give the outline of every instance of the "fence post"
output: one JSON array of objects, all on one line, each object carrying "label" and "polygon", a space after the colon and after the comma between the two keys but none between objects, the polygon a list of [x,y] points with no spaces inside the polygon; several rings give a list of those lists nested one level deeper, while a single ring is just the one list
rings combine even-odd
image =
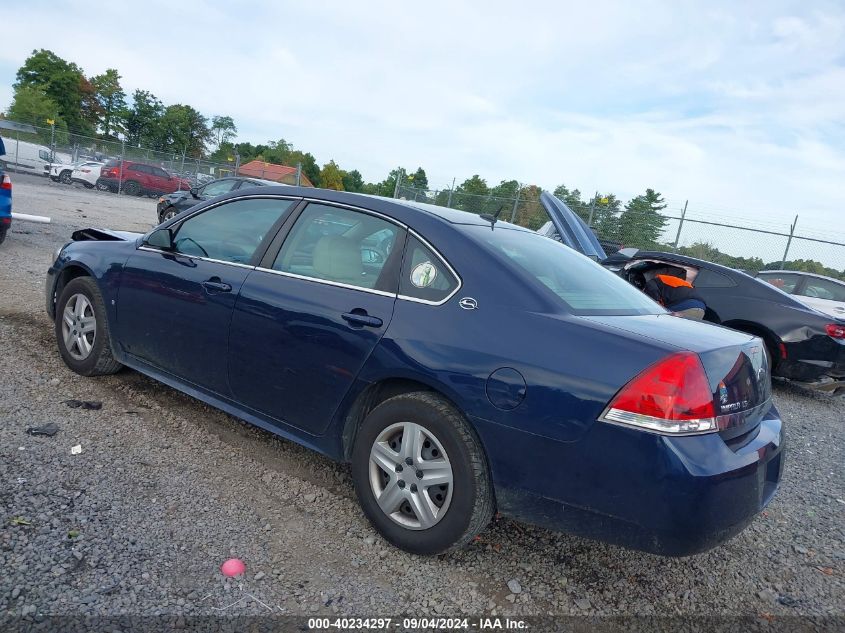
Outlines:
[{"label": "fence post", "polygon": [[592,228],[593,224],[593,221],[595,205],[598,195],[598,191],[596,191],[593,198],[591,202],[589,215],[588,222],[588,227]]},{"label": "fence post", "polygon": [[125,145],[125,140],[121,140],[121,145],[120,166],[119,173],[118,194],[120,194],[122,189],[122,185],[124,165]]},{"label": "fence post", "polygon": [[516,214],[520,196],[521,190],[521,185],[519,182],[512,210],[510,222],[513,224],[515,222]]},{"label": "fence post", "polygon": [[795,219],[790,228],[790,233],[787,242],[783,257],[781,263],[781,269],[785,269],[785,264],[789,250],[794,234],[795,229],[797,225],[798,216],[796,213]]},{"label": "fence post", "polygon": [[184,176],[184,167],[186,151],[186,146],[183,146],[183,150],[181,160],[179,179],[178,190],[181,191],[181,186],[182,180]]},{"label": "fence post", "polygon": [[19,131],[16,131],[16,138],[15,161],[15,170],[14,168],[15,174],[19,172],[18,156],[19,148]]},{"label": "fence post", "polygon": [[299,162],[297,163],[296,180],[296,184],[297,186],[301,186],[302,164],[303,163]]},{"label": "fence post", "polygon": [[404,171],[401,167],[397,169],[396,181],[393,196],[393,198],[398,198],[400,177],[403,175]]},{"label": "fence post", "polygon": [[680,235],[688,205],[688,200],[686,200],[679,223],[679,226],[677,231],[675,240],[673,245],[673,249],[677,250]]},{"label": "fence post", "polygon": [[453,182],[451,187],[450,187],[446,206],[448,207],[446,208],[451,208],[452,196],[455,184],[456,179],[453,176]]}]

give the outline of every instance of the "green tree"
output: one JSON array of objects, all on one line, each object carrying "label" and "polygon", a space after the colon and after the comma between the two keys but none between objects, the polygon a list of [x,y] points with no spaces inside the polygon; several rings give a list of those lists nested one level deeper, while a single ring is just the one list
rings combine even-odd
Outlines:
[{"label": "green tree", "polygon": [[103,132],[103,136],[108,138],[122,131],[120,121],[125,117],[126,107],[126,95],[120,84],[120,76],[116,69],[107,69],[104,73],[91,78],[90,82],[94,89],[96,98],[100,111],[100,117],[99,124]]},{"label": "green tree", "polygon": [[[56,104],[59,118],[65,122],[70,130],[79,134],[93,135],[94,127],[92,122],[83,111],[84,90],[86,81],[81,69],[75,64],[67,62],[48,49],[34,50],[17,72],[14,86],[16,90],[23,88],[39,88]],[[44,126],[43,120],[40,125]]]},{"label": "green tree", "polygon": [[342,175],[343,183],[343,190],[351,192],[362,192],[364,188],[365,184],[362,176],[358,170],[353,170],[351,171],[344,171]]},{"label": "green tree", "polygon": [[660,212],[667,207],[661,195],[648,187],[645,193],[630,200],[619,218],[619,230],[618,239],[626,246],[635,246],[642,249],[653,248],[657,243],[668,220]]},{"label": "green tree", "polygon": [[518,191],[520,190],[520,186],[517,180],[502,180],[500,184],[492,188],[490,192],[491,196],[505,200],[510,199],[515,199]]},{"label": "green tree", "polygon": [[428,189],[428,182],[426,174],[422,167],[418,167],[418,168],[413,175],[409,176],[411,183],[414,188],[426,190]]},{"label": "green tree", "polygon": [[495,209],[492,208],[496,201],[491,201],[490,196],[490,189],[485,180],[476,174],[467,179],[457,187],[452,199],[453,207],[466,211],[479,214],[484,213],[495,213]]},{"label": "green tree", "polygon": [[570,190],[562,184],[555,188],[553,195],[566,204],[571,210],[582,218],[585,222],[589,221],[590,212],[589,204],[581,199],[581,193],[578,189]]},{"label": "green tree", "polygon": [[213,143],[218,148],[223,144],[229,142],[234,139],[238,131],[236,126],[232,117],[216,115],[212,117],[210,129]]},{"label": "green tree", "polygon": [[343,182],[343,172],[335,162],[334,160],[331,160],[323,166],[320,172],[320,180],[322,188],[344,191]]},{"label": "green tree", "polygon": [[621,206],[621,201],[617,199],[614,194],[604,194],[598,193],[589,203],[588,208],[592,206],[593,220],[592,227],[594,228],[598,236],[605,239],[618,241],[620,236],[619,233],[619,217]]},{"label": "green tree", "polygon": [[[41,88],[31,87],[20,87],[15,90],[12,103],[6,114],[10,120],[45,126],[48,119],[54,120],[57,134],[62,136],[58,139],[61,143],[67,137],[67,123],[57,114],[58,106]],[[50,130],[40,130],[38,139],[43,143],[50,143]]]},{"label": "green tree", "polygon": [[127,143],[133,146],[141,146],[156,149],[164,149],[165,141],[161,126],[161,122],[165,109],[161,101],[148,91],[136,90],[133,94],[133,102],[126,114],[124,123]]},{"label": "green tree", "polygon": [[165,145],[162,149],[184,154],[191,157],[200,157],[204,155],[206,144],[210,138],[211,132],[208,126],[208,119],[192,107],[187,105],[177,104],[166,107],[163,115],[160,120],[160,126],[164,133]]},{"label": "green tree", "polygon": [[399,178],[401,172],[402,176],[400,180],[400,187],[407,184],[407,180],[405,176],[407,172],[404,168],[392,169],[387,178],[377,185],[380,192],[378,195],[389,197],[393,197],[396,186],[397,178]]}]

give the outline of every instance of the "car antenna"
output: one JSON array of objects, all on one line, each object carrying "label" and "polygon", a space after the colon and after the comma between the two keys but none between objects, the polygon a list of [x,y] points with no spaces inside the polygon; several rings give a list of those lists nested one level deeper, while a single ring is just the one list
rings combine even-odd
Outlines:
[{"label": "car antenna", "polygon": [[496,212],[494,215],[486,214],[479,214],[481,218],[490,222],[491,222],[491,228],[495,224],[503,210],[504,210],[506,205],[502,205]]}]

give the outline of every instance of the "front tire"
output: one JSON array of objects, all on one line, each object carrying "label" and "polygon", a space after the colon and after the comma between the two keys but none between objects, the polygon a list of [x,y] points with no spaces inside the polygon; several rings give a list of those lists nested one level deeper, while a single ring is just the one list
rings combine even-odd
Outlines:
[{"label": "front tire", "polygon": [[441,396],[428,392],[414,392],[393,397],[380,404],[366,417],[357,434],[352,457],[352,476],[358,498],[366,516],[381,535],[395,546],[414,554],[429,555],[443,553],[468,543],[491,521],[494,507],[493,489],[485,456],[475,432],[460,413]]},{"label": "front tire", "polygon": [[55,333],[61,357],[67,366],[75,372],[84,376],[96,376],[116,373],[122,366],[112,356],[109,326],[102,297],[95,281],[90,277],[77,277],[69,282],[62,291],[56,306]]},{"label": "front tire", "polygon": [[171,219],[179,213],[176,209],[171,206],[164,211],[160,217],[160,224]]},{"label": "front tire", "polygon": [[59,181],[64,184],[69,185],[72,183],[71,178],[71,171],[65,170],[60,173],[59,177]]}]

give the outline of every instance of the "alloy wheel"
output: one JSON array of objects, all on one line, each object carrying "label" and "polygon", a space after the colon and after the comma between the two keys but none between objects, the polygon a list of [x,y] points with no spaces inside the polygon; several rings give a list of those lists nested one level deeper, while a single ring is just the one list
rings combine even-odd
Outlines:
[{"label": "alloy wheel", "polygon": [[84,294],[73,294],[65,305],[62,317],[62,332],[64,345],[68,353],[75,359],[81,361],[86,359],[91,353],[96,335],[96,319],[93,306],[89,299]]},{"label": "alloy wheel", "polygon": [[449,458],[441,443],[431,431],[418,424],[410,422],[401,422],[389,426],[380,433],[371,447],[369,470],[370,485],[375,498],[382,511],[395,522],[405,528],[416,530],[428,529],[435,525],[445,516],[451,502],[453,489],[453,472]]}]

